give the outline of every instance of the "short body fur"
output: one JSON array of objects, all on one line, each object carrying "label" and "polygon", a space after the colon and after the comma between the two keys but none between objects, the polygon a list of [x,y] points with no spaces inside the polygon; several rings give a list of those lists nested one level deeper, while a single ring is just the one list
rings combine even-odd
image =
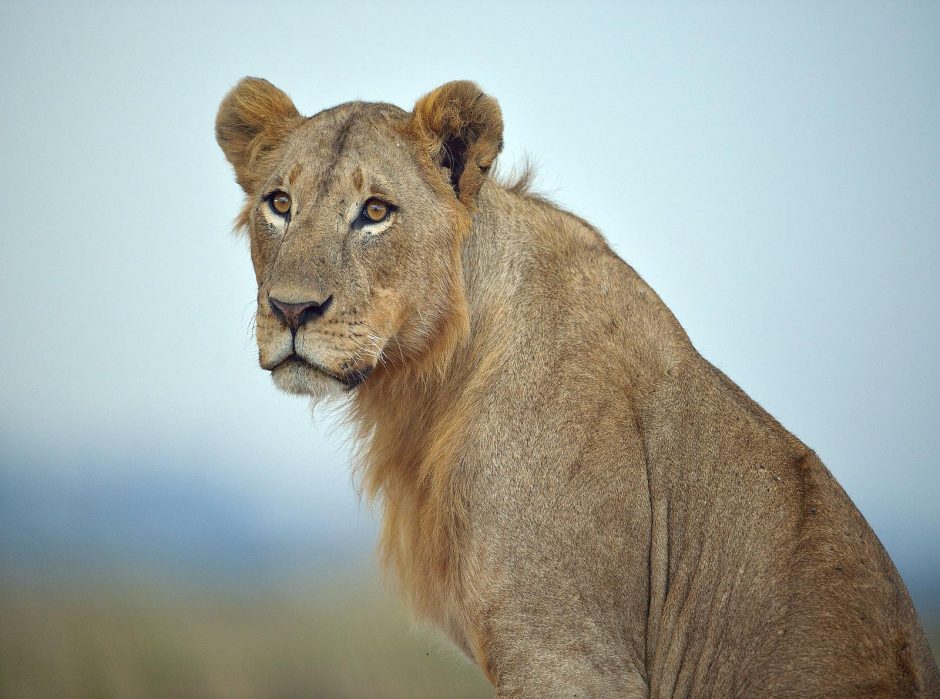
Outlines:
[{"label": "short body fur", "polygon": [[[363,488],[383,505],[382,555],[416,613],[438,625],[488,676],[499,696],[847,696],[939,696],[940,678],[903,583],[873,532],[818,458],[699,354],[662,301],[587,223],[516,187],[504,187],[487,175],[502,143],[499,107],[470,82],[449,83],[419,101],[412,114],[387,105],[351,103],[301,121],[286,96],[266,82],[247,78],[222,103],[217,134],[248,196],[240,221],[248,227],[259,285],[258,337],[261,362],[283,389],[313,396],[344,390],[340,379],[353,369],[368,378],[349,389],[351,416],[360,437]],[[291,335],[268,308],[272,295],[333,300],[329,311]],[[368,196],[395,198],[395,216],[381,232],[363,234],[351,217]],[[289,190],[298,211],[285,223],[271,217],[264,200],[270,189]]]}]

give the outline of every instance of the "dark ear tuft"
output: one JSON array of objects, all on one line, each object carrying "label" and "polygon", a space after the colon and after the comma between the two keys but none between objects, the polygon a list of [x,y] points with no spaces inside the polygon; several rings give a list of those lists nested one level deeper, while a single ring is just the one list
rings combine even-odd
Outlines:
[{"label": "dark ear tuft", "polygon": [[259,78],[245,77],[224,98],[217,113],[215,130],[217,142],[234,168],[237,180],[247,194],[255,191],[266,175],[264,157],[280,144],[286,137],[303,119],[288,96],[269,82]]},{"label": "dark ear tuft", "polygon": [[483,93],[475,83],[468,81],[456,81],[445,84],[417,101],[414,110],[413,129],[433,163],[448,170],[450,182],[457,196],[464,204],[471,206],[485,177],[502,147],[503,126],[500,108],[496,100]]}]

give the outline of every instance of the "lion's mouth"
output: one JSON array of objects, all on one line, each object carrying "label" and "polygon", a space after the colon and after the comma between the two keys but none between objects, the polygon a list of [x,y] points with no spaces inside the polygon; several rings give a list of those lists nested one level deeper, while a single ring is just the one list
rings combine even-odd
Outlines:
[{"label": "lion's mouth", "polygon": [[295,353],[292,353],[272,368],[272,372],[283,366],[303,366],[314,370],[346,386],[347,390],[351,390],[357,387],[365,381],[372,372],[373,367],[366,367],[354,370],[345,374],[337,374],[316,363],[308,361]]}]

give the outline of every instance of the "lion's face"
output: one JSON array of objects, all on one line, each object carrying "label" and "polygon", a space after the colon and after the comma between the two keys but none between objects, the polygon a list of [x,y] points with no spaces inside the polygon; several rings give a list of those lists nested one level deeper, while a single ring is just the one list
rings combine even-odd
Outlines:
[{"label": "lion's face", "polygon": [[357,386],[377,367],[393,338],[404,347],[418,350],[441,317],[450,312],[447,282],[451,278],[455,229],[452,206],[447,206],[423,179],[411,144],[400,134],[404,113],[391,107],[355,104],[342,106],[301,123],[286,139],[278,162],[250,198],[248,216],[253,261],[258,282],[257,333],[260,363],[284,391],[309,394]]},{"label": "lion's face", "polygon": [[[263,80],[245,79],[225,98],[217,120],[217,137],[247,195],[240,221],[248,230],[257,282],[257,337],[260,364],[284,391],[315,396],[353,389],[377,371],[425,352],[448,321],[464,309],[459,249],[474,191],[459,192],[469,169],[484,174],[499,148],[465,166],[477,138],[448,143],[423,120],[420,101],[415,116],[388,104],[348,103],[303,120],[285,94]],[[462,146],[463,161],[455,161],[453,152]]]}]

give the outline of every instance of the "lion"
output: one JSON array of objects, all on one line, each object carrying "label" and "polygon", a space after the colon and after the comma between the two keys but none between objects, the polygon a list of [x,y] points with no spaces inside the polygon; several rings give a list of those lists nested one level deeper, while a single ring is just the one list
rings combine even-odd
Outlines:
[{"label": "lion", "polygon": [[244,78],[224,98],[217,114],[216,137],[246,196],[236,226],[247,229],[257,284],[257,339],[260,363],[281,390],[317,399],[345,396],[360,445],[358,467],[364,492],[382,503],[381,557],[416,616],[437,626],[485,673],[499,697],[940,696],[940,676],[905,586],[875,534],[817,456],[696,351],[683,329],[658,296],[586,221],[529,192],[525,183],[503,184],[492,173],[502,147],[503,125],[499,104],[470,81],[449,82],[418,100],[411,113],[386,103],[349,102],[303,118],[287,95],[264,79]]}]

